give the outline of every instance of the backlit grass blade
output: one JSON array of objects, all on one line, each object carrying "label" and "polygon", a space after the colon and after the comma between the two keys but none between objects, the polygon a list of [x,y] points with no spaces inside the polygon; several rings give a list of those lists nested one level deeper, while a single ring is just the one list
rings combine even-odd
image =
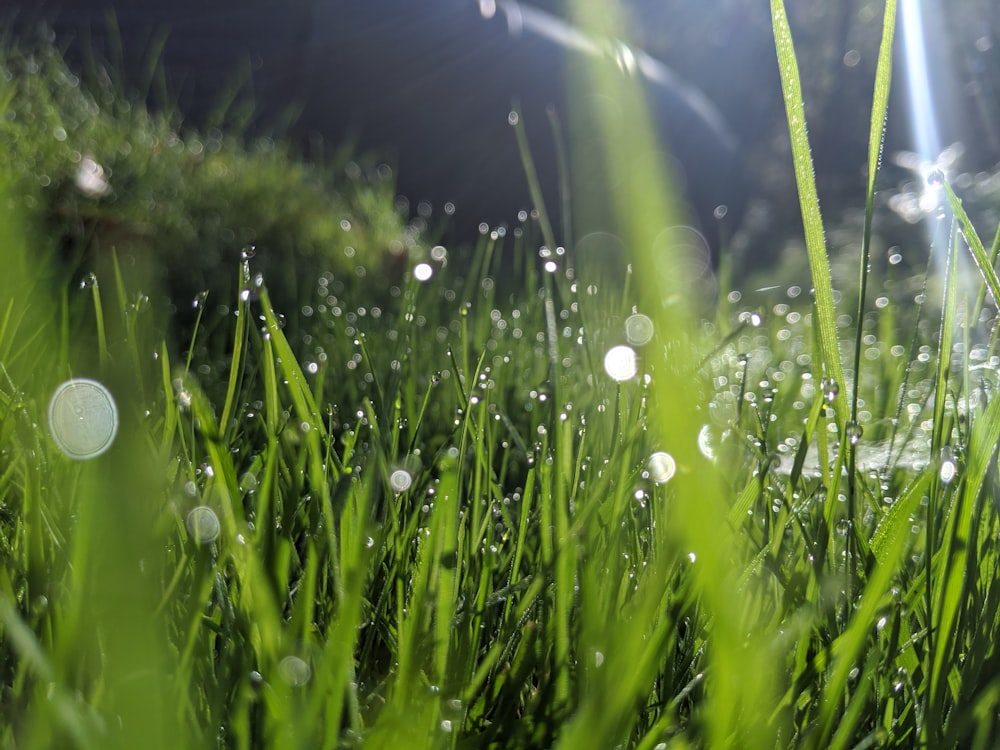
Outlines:
[{"label": "backlit grass blade", "polygon": [[962,235],[970,250],[974,261],[982,276],[987,289],[994,300],[1000,300],[1000,281],[983,244],[960,200],[949,183],[941,175],[940,180],[948,201],[949,206],[954,214],[961,230]]},{"label": "backlit grass blade", "polygon": [[971,533],[975,520],[973,516],[975,510],[982,507],[978,501],[984,491],[987,475],[995,458],[1000,437],[1000,398],[993,398],[971,429],[965,475],[948,515],[944,532],[944,545],[940,552],[940,579],[934,594],[935,636],[933,640],[932,662],[928,711],[929,731],[937,732],[941,727],[933,722],[943,719],[948,707],[949,677],[961,648],[960,634],[957,630],[966,611],[966,597],[977,576],[974,564],[977,555],[976,542]]},{"label": "backlit grass blade", "polygon": [[825,376],[834,380],[841,386],[833,403],[839,427],[843,431],[849,416],[844,377],[836,328],[836,319],[832,283],[823,224],[819,203],[805,117],[801,85],[792,37],[783,0],[771,0],[771,9],[778,62],[784,98],[802,219],[815,299],[816,325]]}]

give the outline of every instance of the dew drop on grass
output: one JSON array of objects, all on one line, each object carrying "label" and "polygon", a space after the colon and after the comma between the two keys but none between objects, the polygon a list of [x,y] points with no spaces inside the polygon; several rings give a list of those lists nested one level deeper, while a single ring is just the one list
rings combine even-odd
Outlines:
[{"label": "dew drop on grass", "polygon": [[240,489],[243,493],[248,494],[254,493],[258,487],[258,481],[256,476],[250,472],[246,472],[242,476],[239,483]]},{"label": "dew drop on grass", "polygon": [[188,513],[185,522],[189,536],[196,544],[203,545],[211,543],[218,539],[221,529],[220,522],[215,512],[207,506],[197,506]]},{"label": "dew drop on grass", "polygon": [[433,276],[433,269],[431,265],[426,263],[420,263],[415,266],[413,273],[415,279],[422,282],[428,281]]},{"label": "dew drop on grass", "polygon": [[846,425],[846,436],[851,445],[857,445],[859,442],[863,434],[863,429],[861,425],[856,422],[852,421]]},{"label": "dew drop on grass", "polygon": [[107,388],[97,381],[82,378],[68,380],[57,388],[49,401],[48,420],[51,435],[59,450],[71,459],[84,460],[96,457],[104,453],[112,444],[118,429],[118,414],[115,402]]},{"label": "dew drop on grass", "polygon": [[829,404],[833,403],[839,393],[839,384],[834,378],[822,378],[820,385],[824,400]]},{"label": "dew drop on grass", "polygon": [[611,378],[619,382],[625,381],[635,377],[638,371],[638,361],[635,351],[629,346],[620,345],[610,348],[604,358],[604,366],[607,373]]},{"label": "dew drop on grass", "polygon": [[950,449],[946,448],[942,450],[942,457],[939,476],[942,484],[950,484],[955,478],[957,474],[957,465]]},{"label": "dew drop on grass", "polygon": [[278,665],[278,672],[283,681],[290,686],[294,688],[301,687],[308,683],[311,678],[311,668],[305,661],[296,656],[285,656]]}]

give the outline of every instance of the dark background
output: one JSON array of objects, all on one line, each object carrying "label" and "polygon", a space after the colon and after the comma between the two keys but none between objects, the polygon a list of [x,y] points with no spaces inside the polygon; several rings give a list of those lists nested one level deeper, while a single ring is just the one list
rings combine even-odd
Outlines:
[{"label": "dark background", "polygon": [[[253,115],[239,121],[253,132],[272,132],[298,140],[306,151],[321,138],[328,144],[352,143],[394,164],[400,191],[411,199],[411,212],[425,198],[438,218],[446,201],[457,203],[458,230],[466,233],[480,221],[511,222],[517,210],[528,205],[523,173],[505,115],[513,98],[520,100],[547,196],[557,193],[555,156],[544,105],[563,102],[562,74],[572,57],[549,40],[511,36],[499,17],[485,21],[475,0],[256,0],[211,2],[135,0],[0,0],[8,31],[23,39],[38,35],[42,19],[56,28],[56,41],[81,68],[94,60],[108,60],[132,92],[185,114],[187,124],[201,126],[239,116],[242,101],[252,102]],[[764,267],[781,259],[781,250],[801,230],[767,3],[756,0],[624,0],[626,22],[620,34],[662,61],[712,102],[735,137],[735,146],[723,144],[671,88],[652,87],[662,137],[669,143],[694,218],[715,248],[740,229],[734,248],[744,263]],[[786,3],[796,42],[820,195],[828,224],[848,226],[862,204],[871,95],[882,20],[882,3],[871,0],[792,0]],[[992,170],[1000,157],[1000,59],[995,44],[1000,12],[990,0],[951,0],[934,31],[930,55],[943,146],[961,140],[966,150],[957,168],[972,173]],[[913,148],[902,57],[897,51],[886,153]],[[887,157],[878,185],[885,197],[905,189],[914,176]],[[911,240],[906,224],[889,214],[880,227],[887,243]],[[565,12],[559,0],[535,0],[529,4],[563,18]],[[238,82],[236,103],[223,117],[217,104]],[[719,203],[730,207],[721,234],[712,212]]]}]

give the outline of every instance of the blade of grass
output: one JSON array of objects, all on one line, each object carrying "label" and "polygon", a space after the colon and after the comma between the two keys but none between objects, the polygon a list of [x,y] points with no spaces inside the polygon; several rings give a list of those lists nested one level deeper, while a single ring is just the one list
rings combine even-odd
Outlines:
[{"label": "blade of grass", "polygon": [[[843,385],[844,377],[836,328],[834,298],[823,223],[818,197],[807,129],[798,65],[783,0],[770,0],[777,56],[784,98],[802,219],[815,299],[816,323],[825,376]],[[849,414],[845,390],[841,387],[833,403],[837,418],[839,430],[843,434]]]}]

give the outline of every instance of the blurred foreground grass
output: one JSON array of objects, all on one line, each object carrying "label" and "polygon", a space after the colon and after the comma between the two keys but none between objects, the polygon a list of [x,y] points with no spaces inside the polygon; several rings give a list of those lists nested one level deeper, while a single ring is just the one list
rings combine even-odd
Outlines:
[{"label": "blurred foreground grass", "polygon": [[[380,186],[303,166],[275,146],[248,149],[226,136],[175,135],[167,122],[111,98],[98,106],[58,62],[9,51],[0,96],[10,114],[2,122],[0,373],[0,737],[5,747],[640,747],[991,747],[1000,704],[995,450],[1000,437],[995,316],[985,294],[996,242],[977,286],[961,287],[953,259],[935,305],[916,306],[906,287],[846,314],[824,268],[822,225],[807,182],[801,186],[816,291],[781,287],[749,304],[740,291],[724,294],[713,321],[698,321],[659,261],[638,254],[620,286],[583,275],[563,250],[543,245],[533,220],[505,237],[483,235],[465,269],[401,224]],[[80,376],[101,381],[117,401],[118,435],[109,451],[89,460],[68,459],[50,436],[49,398],[61,382]],[[791,121],[801,116],[791,45],[780,1],[772,4]],[[792,127],[799,176],[810,175],[804,127]],[[954,258],[979,242],[967,225],[945,248]],[[633,247],[645,247],[642,201],[630,218]],[[182,327],[161,298],[162,281],[178,309],[197,301]],[[877,151],[884,105],[876,90],[871,142]],[[642,194],[661,198],[669,188],[649,173]],[[889,59],[895,4],[889,2],[883,62]],[[66,417],[93,432],[86,410]],[[522,282],[501,292],[512,267]]]}]

